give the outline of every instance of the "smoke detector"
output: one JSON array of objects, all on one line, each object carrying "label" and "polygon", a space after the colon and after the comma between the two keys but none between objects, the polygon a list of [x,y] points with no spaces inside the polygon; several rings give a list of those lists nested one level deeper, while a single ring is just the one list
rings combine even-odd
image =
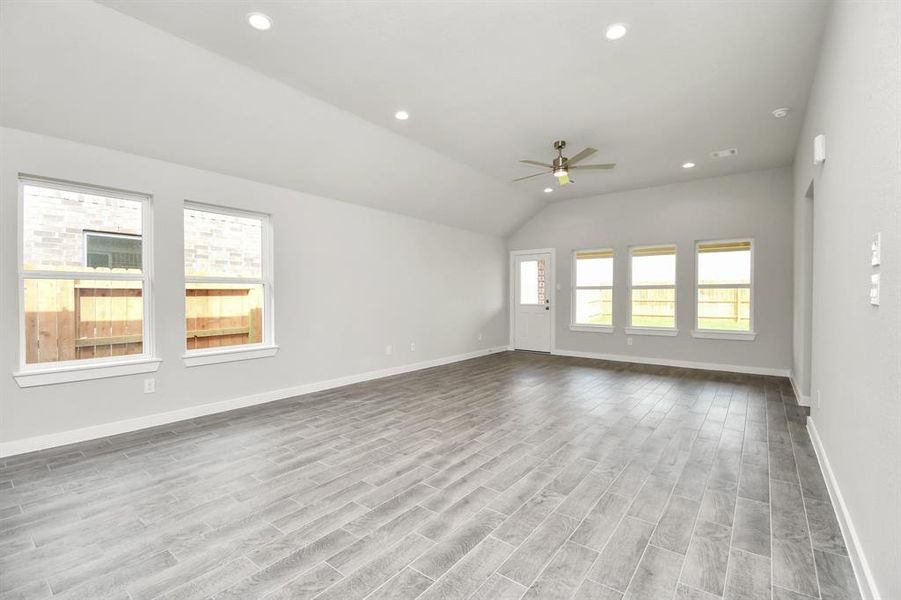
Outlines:
[{"label": "smoke detector", "polygon": [[791,111],[791,107],[781,107],[783,108],[778,108],[772,111],[773,116],[778,119],[786,117]]},{"label": "smoke detector", "polygon": [[729,148],[713,152],[709,155],[713,158],[722,158],[729,157],[737,155],[738,152],[737,148]]}]

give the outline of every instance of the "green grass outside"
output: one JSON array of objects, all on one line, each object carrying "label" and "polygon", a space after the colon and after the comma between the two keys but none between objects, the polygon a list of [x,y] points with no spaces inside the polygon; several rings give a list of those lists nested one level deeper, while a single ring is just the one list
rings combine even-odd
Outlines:
[{"label": "green grass outside", "polygon": [[634,315],[632,318],[632,322],[631,326],[636,327],[673,328],[675,325],[673,317],[659,316],[642,316]]},{"label": "green grass outside", "polygon": [[702,318],[698,320],[698,329],[734,331],[750,331],[750,324],[748,320],[741,320],[737,321],[733,319],[726,318],[720,319],[706,319]]}]

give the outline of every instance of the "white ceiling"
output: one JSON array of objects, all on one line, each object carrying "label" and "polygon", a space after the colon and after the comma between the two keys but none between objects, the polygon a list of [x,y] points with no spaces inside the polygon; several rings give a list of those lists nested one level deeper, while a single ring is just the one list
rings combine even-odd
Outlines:
[{"label": "white ceiling", "polygon": [[[819,37],[828,3],[822,0],[605,2],[489,1],[370,2],[318,1],[286,2],[282,0],[179,2],[168,0],[103,0],[103,4],[252,68],[506,182],[533,171],[517,162],[522,158],[550,160],[553,139],[567,139],[572,155],[587,144],[600,149],[590,162],[618,162],[616,171],[580,174],[576,184],[556,191],[551,198],[562,199],[788,164],[792,158],[815,65]],[[274,19],[273,29],[264,33],[250,29],[244,18],[249,11],[263,11]],[[550,176],[514,184],[523,193],[548,200],[541,190],[553,182]],[[618,42],[608,42],[603,34],[607,24],[627,22],[630,34]],[[711,160],[709,152],[731,146],[740,149],[737,157]],[[775,120],[770,111],[783,105],[795,108],[787,119]],[[394,121],[393,112],[402,108],[412,113],[409,122]],[[698,164],[692,171],[680,168],[687,159]]]}]

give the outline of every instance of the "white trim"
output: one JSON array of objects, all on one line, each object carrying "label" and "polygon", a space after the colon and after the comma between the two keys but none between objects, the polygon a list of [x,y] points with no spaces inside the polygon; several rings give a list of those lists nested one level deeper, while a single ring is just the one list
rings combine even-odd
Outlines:
[{"label": "white trim", "polygon": [[508,347],[495,347],[446,357],[377,370],[255,394],[171,411],[77,429],[0,443],[0,458],[119,434],[256,405],[310,393],[434,367],[506,351]]},{"label": "white trim", "polygon": [[570,324],[569,327],[570,331],[604,333],[613,333],[616,328],[612,325],[582,325]]},{"label": "white trim", "polygon": [[678,367],[702,370],[783,377],[788,377],[790,370],[786,369],[701,362],[651,357],[585,352],[556,349],[551,352],[555,355],[604,360],[618,362]]},{"label": "white trim", "polygon": [[752,341],[756,339],[757,333],[753,331],[746,332],[742,331],[708,330],[700,330],[696,329],[691,331],[691,335],[695,338],[708,339],[735,340],[748,341]]},{"label": "white trim", "polygon": [[105,186],[75,182],[66,180],[25,173],[18,173],[18,181],[33,185],[63,191],[73,191],[90,195],[99,195],[108,194],[113,197],[137,201],[141,201],[151,197],[148,193]]},{"label": "white trim", "polygon": [[251,346],[235,346],[205,350],[194,350],[186,352],[182,357],[185,365],[187,367],[255,359],[274,356],[278,350],[278,345],[260,345],[256,344]]},{"label": "white trim", "polygon": [[131,361],[118,360],[114,362],[67,365],[63,367],[34,369],[15,372],[12,374],[20,388],[24,388],[113,377],[154,372],[158,370],[161,359],[155,358],[147,359],[129,360]]},{"label": "white trim", "polygon": [[664,328],[638,327],[630,326],[624,328],[625,333],[629,335],[667,336],[672,337],[677,336],[680,331],[676,328]]},{"label": "white trim", "polygon": [[813,417],[809,416],[807,420],[807,429],[836,514],[858,585],[861,596],[864,600],[877,600],[881,598],[876,583],[869,565],[838,483],[815,425]]},{"label": "white trim", "polygon": [[790,381],[797,401],[800,406],[811,407],[811,397],[808,395],[804,395],[801,393],[801,389],[796,380],[794,371],[789,376]]},{"label": "white trim", "polygon": [[73,280],[78,279],[82,280],[117,281],[136,281],[141,282],[144,278],[140,272],[130,273],[73,271],[41,271],[21,270],[20,275],[22,279],[40,279]]},{"label": "white trim", "polygon": [[515,269],[515,260],[517,256],[537,254],[550,254],[550,264],[547,274],[551,280],[546,283],[546,297],[550,299],[550,348],[552,352],[556,344],[556,306],[557,302],[556,283],[556,248],[544,248],[543,249],[515,250],[509,252],[508,275],[508,284],[509,288],[508,299],[508,307],[509,317],[508,321],[509,333],[509,347],[512,351],[515,347]]}]

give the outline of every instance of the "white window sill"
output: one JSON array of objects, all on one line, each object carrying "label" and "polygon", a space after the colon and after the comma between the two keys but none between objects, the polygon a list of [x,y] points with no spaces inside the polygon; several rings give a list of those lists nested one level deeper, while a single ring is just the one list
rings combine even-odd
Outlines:
[{"label": "white window sill", "polygon": [[113,377],[154,372],[158,370],[161,360],[156,358],[140,359],[99,364],[77,365],[69,365],[62,367],[37,368],[15,372],[13,376],[19,386],[23,388]]},{"label": "white window sill", "polygon": [[726,331],[704,330],[692,330],[691,335],[696,338],[711,339],[753,341],[756,337],[756,332]]},{"label": "white window sill", "polygon": [[256,359],[274,356],[278,350],[278,345],[269,345],[270,346],[235,347],[220,349],[193,351],[188,352],[182,356],[185,366],[190,367],[221,363]]},{"label": "white window sill", "polygon": [[670,337],[677,336],[679,332],[679,330],[675,328],[663,328],[641,327],[625,327],[625,333],[629,335],[669,336]]},{"label": "white window sill", "polygon": [[606,333],[613,333],[615,330],[615,326],[609,325],[591,325],[572,324],[568,327],[572,331]]}]

